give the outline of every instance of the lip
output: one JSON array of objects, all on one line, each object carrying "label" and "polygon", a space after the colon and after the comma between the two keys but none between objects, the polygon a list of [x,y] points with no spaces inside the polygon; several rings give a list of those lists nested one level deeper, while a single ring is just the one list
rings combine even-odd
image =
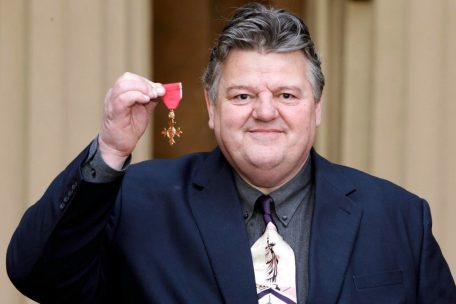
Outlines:
[{"label": "lip", "polygon": [[262,141],[273,141],[278,139],[279,137],[283,132],[282,130],[271,128],[254,128],[256,129],[252,129],[248,130],[248,133],[252,139]]},{"label": "lip", "polygon": [[273,133],[282,133],[282,130],[277,129],[273,128],[254,128],[256,129],[251,129],[247,132],[254,133],[266,133],[264,134]]}]

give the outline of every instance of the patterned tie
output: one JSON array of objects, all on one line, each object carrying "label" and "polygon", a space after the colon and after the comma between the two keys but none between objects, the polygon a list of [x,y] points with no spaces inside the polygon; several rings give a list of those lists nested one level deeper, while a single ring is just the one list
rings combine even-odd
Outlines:
[{"label": "patterned tie", "polygon": [[272,304],[285,303],[293,304],[297,303],[295,275],[295,257],[292,249],[277,232],[277,227],[274,225],[271,214],[271,205],[274,203],[272,198],[267,195],[262,195],[257,200],[256,204],[261,204],[263,211],[263,216],[266,226],[265,233],[252,245],[251,250],[254,266],[255,276],[258,298],[258,303]]}]

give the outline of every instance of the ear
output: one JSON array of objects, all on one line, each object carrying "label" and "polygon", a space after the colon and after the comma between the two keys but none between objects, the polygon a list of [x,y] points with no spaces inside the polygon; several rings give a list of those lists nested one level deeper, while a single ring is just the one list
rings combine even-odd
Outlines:
[{"label": "ear", "polygon": [[322,113],[323,109],[324,97],[325,95],[323,91],[319,101],[316,102],[315,108],[315,112],[316,126],[319,127],[321,123],[322,119]]},{"label": "ear", "polygon": [[215,104],[214,102],[211,98],[207,89],[205,87],[204,91],[204,95],[206,103],[208,113],[209,117],[209,121],[208,122],[209,128],[213,130],[214,128],[214,124],[215,108]]}]

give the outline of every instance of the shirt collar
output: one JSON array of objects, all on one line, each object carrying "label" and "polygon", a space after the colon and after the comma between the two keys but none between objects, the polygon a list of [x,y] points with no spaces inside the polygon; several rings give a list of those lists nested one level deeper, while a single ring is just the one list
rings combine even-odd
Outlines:
[{"label": "shirt collar", "polygon": [[[292,218],[301,202],[306,198],[309,193],[312,179],[310,156],[308,160],[299,173],[291,180],[279,188],[269,194],[274,200],[276,214],[280,222],[286,227]],[[255,203],[257,199],[262,193],[248,184],[235,171],[235,182],[240,199],[245,221],[248,222],[254,213]]]}]

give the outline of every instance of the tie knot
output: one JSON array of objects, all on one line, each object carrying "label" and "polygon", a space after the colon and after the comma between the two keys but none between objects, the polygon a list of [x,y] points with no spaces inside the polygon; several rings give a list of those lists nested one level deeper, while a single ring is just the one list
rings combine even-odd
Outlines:
[{"label": "tie knot", "polygon": [[272,206],[274,202],[272,198],[268,195],[262,195],[257,199],[257,203],[262,205],[261,206],[263,211],[263,218],[265,222],[266,226],[269,222],[272,222],[271,209],[271,204]]}]

